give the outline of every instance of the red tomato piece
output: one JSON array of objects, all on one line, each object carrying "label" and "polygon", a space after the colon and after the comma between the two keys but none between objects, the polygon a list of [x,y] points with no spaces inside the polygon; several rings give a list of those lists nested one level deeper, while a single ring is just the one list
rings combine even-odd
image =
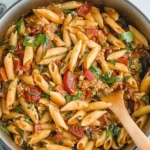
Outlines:
[{"label": "red tomato piece", "polygon": [[64,75],[63,80],[64,88],[66,92],[70,94],[74,94],[76,90],[76,79],[74,75],[69,71],[67,71]]},{"label": "red tomato piece", "polygon": [[83,17],[87,15],[91,10],[92,9],[92,5],[89,3],[85,3],[87,4],[84,4],[77,8],[76,11],[78,15],[78,16]]},{"label": "red tomato piece", "polygon": [[127,66],[129,65],[129,62],[127,58],[123,57],[122,57],[118,59],[118,62],[123,64]]},{"label": "red tomato piece", "polygon": [[34,103],[40,99],[41,97],[42,92],[40,88],[36,86],[32,87],[28,87],[27,90],[24,91],[24,96],[25,100],[29,103]]},{"label": "red tomato piece", "polygon": [[41,129],[40,124],[35,124],[34,127],[34,132],[36,133],[40,131]]},{"label": "red tomato piece", "polygon": [[92,81],[96,79],[96,78],[89,69],[84,69],[84,75],[86,78],[87,79],[90,81]]},{"label": "red tomato piece", "polygon": [[100,31],[94,28],[90,28],[86,30],[86,32],[88,35],[97,36],[99,32]]},{"label": "red tomato piece", "polygon": [[20,59],[16,58],[14,60],[14,67],[16,71],[18,71],[22,69],[22,63]]},{"label": "red tomato piece", "polygon": [[86,90],[85,95],[85,100],[88,100],[89,99],[91,95],[91,91],[90,90]]},{"label": "red tomato piece", "polygon": [[56,7],[52,8],[52,12],[53,10],[57,15],[62,16],[63,13],[62,12],[60,8],[59,7]]},{"label": "red tomato piece", "polygon": [[59,85],[57,85],[55,89],[55,91],[60,93],[61,94],[63,95],[67,92]]},{"label": "red tomato piece", "polygon": [[15,55],[21,59],[22,61],[24,57],[24,51],[20,49],[16,49],[18,50],[15,50]]},{"label": "red tomato piece", "polygon": [[55,138],[57,142],[59,142],[63,140],[63,137],[58,131],[54,137]]},{"label": "red tomato piece", "polygon": [[56,64],[59,68],[62,62],[61,61],[57,59],[57,60],[54,61],[55,65]]},{"label": "red tomato piece", "polygon": [[70,127],[69,130],[72,134],[78,138],[82,138],[84,136],[84,132],[83,128],[76,125],[74,125]]},{"label": "red tomato piece", "polygon": [[32,71],[32,67],[31,64],[25,64],[22,69],[25,75],[31,75]]}]

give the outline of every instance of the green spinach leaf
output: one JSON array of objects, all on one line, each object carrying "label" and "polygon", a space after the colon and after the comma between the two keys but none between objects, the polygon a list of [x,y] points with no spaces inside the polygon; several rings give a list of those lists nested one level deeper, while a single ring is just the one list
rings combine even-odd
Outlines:
[{"label": "green spinach leaf", "polygon": [[10,136],[10,134],[6,127],[7,126],[5,126],[1,124],[0,123],[0,128],[7,134]]},{"label": "green spinach leaf", "polygon": [[17,106],[15,107],[16,111],[17,111],[22,114],[25,114],[24,110],[19,106]]}]

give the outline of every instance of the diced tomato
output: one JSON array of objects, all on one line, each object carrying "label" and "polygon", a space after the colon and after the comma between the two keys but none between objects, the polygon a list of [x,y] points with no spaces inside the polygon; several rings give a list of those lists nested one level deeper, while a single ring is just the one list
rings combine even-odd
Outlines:
[{"label": "diced tomato", "polygon": [[100,31],[94,28],[90,28],[86,30],[86,34],[94,36],[97,36],[99,32]]},{"label": "diced tomato", "polygon": [[90,90],[86,90],[85,95],[85,100],[88,100],[89,99],[91,95],[91,91]]},{"label": "diced tomato", "polygon": [[29,103],[34,103],[40,99],[41,97],[42,92],[40,88],[36,86],[32,87],[28,87],[24,92],[24,96],[25,100]]},{"label": "diced tomato", "polygon": [[53,7],[52,10],[53,11],[59,16],[63,16],[61,15],[63,14],[60,8],[58,7]]},{"label": "diced tomato", "polygon": [[18,50],[15,50],[15,55],[21,59],[22,61],[24,57],[24,51],[20,49],[16,49]]},{"label": "diced tomato", "polygon": [[122,57],[117,60],[118,62],[123,64],[127,66],[129,65],[129,62],[127,58],[123,57]]},{"label": "diced tomato", "polygon": [[34,132],[36,133],[40,131],[41,129],[40,124],[35,124],[34,127]]},{"label": "diced tomato", "polygon": [[61,61],[57,59],[57,60],[54,61],[55,65],[56,64],[59,68],[62,62]]},{"label": "diced tomato", "polygon": [[87,15],[91,10],[92,9],[92,5],[89,3],[85,3],[87,4],[84,4],[77,8],[76,11],[78,15],[78,16],[83,17]]},{"label": "diced tomato", "polygon": [[60,93],[61,94],[63,95],[67,92],[59,85],[58,85],[55,87],[55,91]]},{"label": "diced tomato", "polygon": [[78,138],[82,138],[84,135],[84,129],[83,128],[76,125],[74,125],[70,127],[69,130],[72,134]]},{"label": "diced tomato", "polygon": [[96,79],[96,78],[89,69],[84,69],[84,75],[86,78],[87,79],[90,81],[92,81]]},{"label": "diced tomato", "polygon": [[15,71],[17,71],[21,70],[23,66],[22,67],[22,63],[20,59],[19,58],[15,58],[14,61],[14,65]]},{"label": "diced tomato", "polygon": [[76,79],[72,72],[68,71],[64,74],[63,80],[64,88],[66,92],[70,94],[74,94],[76,91]]},{"label": "diced tomato", "polygon": [[96,37],[94,36],[93,35],[90,39],[95,42],[96,42]]},{"label": "diced tomato", "polygon": [[41,28],[41,26],[39,25],[35,25],[31,30],[29,34],[32,35],[38,34],[40,32]]},{"label": "diced tomato", "polygon": [[54,137],[55,138],[57,142],[59,142],[63,140],[63,137],[58,131]]},{"label": "diced tomato", "polygon": [[107,126],[109,122],[108,123],[108,118],[107,114],[104,114],[103,117],[103,125]]},{"label": "diced tomato", "polygon": [[29,65],[28,63],[24,65],[22,69],[25,75],[31,75],[32,71],[32,67],[30,63]]}]

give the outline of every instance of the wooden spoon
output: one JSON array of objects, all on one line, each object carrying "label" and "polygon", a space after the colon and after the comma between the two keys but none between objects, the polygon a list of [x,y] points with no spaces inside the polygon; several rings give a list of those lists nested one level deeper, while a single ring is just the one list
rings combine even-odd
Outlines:
[{"label": "wooden spoon", "polygon": [[103,101],[111,103],[112,105],[113,106],[109,107],[112,112],[116,115],[127,131],[135,143],[139,150],[150,150],[150,141],[146,136],[139,128],[136,124],[132,119],[129,114],[125,106],[123,98],[124,91],[122,90],[117,90],[119,91],[115,91],[111,93],[111,94],[106,97],[102,98]]}]

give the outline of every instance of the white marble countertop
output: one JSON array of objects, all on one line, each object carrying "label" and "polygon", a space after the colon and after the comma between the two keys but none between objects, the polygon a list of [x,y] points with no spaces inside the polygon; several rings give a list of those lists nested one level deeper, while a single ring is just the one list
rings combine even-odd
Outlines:
[{"label": "white marble countertop", "polygon": [[[150,20],[150,0],[128,0],[130,1],[140,9]],[[0,3],[6,4],[7,6],[7,8],[11,6],[15,1],[18,1],[16,0],[0,0]]]}]

